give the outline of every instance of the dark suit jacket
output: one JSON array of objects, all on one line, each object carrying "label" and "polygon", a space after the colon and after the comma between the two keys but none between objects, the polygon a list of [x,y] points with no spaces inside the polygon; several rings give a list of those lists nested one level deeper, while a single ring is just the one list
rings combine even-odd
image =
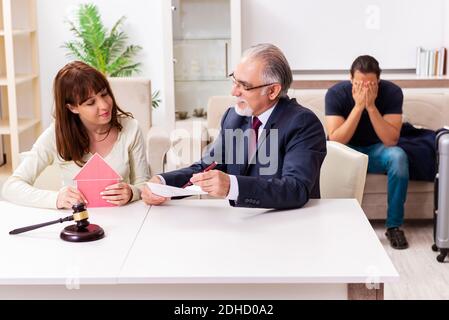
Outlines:
[{"label": "dark suit jacket", "polygon": [[399,140],[397,146],[402,148],[407,154],[409,165],[409,179],[412,180],[433,182],[435,180],[436,170],[436,148],[435,144],[436,138],[436,132],[428,129],[418,129],[406,121],[402,126]]},{"label": "dark suit jacket", "polygon": [[[238,129],[245,130],[251,128],[251,117],[243,117],[238,115],[233,108],[229,108],[222,118],[220,135],[209,150],[200,161],[189,167],[161,174],[168,185],[180,187],[189,181],[193,173],[198,173],[205,169],[213,160],[218,160],[219,164],[216,169],[237,177],[239,194],[237,201],[230,201],[232,206],[284,209],[302,207],[311,198],[320,198],[319,179],[321,166],[326,154],[326,140],[324,130],[319,120],[313,112],[299,105],[295,99],[281,98],[272,112],[259,139],[258,155],[254,161],[247,161],[248,152],[247,139],[243,137],[230,137],[229,133]],[[245,157],[244,161],[236,155],[235,150],[244,150]],[[265,173],[261,170],[274,168],[274,172]],[[261,152],[266,156],[263,160],[260,156]],[[272,160],[267,163],[267,158]]]}]

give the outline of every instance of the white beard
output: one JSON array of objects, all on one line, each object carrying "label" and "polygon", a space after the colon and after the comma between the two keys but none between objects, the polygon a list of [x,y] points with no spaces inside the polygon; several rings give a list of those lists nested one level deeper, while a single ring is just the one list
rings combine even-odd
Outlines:
[{"label": "white beard", "polygon": [[241,109],[238,103],[236,104],[234,108],[236,113],[241,116],[246,117],[250,117],[253,115],[253,111],[245,100],[242,100],[238,102],[242,102],[246,105],[245,106],[242,110],[242,107]]}]

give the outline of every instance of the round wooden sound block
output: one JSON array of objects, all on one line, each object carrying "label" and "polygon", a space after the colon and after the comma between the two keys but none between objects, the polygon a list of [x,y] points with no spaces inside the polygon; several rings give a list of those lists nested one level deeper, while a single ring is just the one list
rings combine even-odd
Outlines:
[{"label": "round wooden sound block", "polygon": [[82,228],[76,227],[78,226],[74,224],[64,228],[59,237],[63,240],[71,242],[85,242],[98,240],[103,238],[105,234],[103,229],[99,226],[94,224],[90,224],[86,227]]}]

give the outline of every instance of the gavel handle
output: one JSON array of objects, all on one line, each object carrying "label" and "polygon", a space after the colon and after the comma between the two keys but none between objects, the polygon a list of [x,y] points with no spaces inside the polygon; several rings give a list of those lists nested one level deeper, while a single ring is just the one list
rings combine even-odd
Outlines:
[{"label": "gavel handle", "polygon": [[58,223],[62,223],[67,221],[71,221],[75,218],[72,217],[74,216],[73,215],[62,218],[52,221],[44,223],[34,225],[26,227],[15,229],[9,232],[10,235],[18,234],[29,231],[39,228],[54,224]]}]

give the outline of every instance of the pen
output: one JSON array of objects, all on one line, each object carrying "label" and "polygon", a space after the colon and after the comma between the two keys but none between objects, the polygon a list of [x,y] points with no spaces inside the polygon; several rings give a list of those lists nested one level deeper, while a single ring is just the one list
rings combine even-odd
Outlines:
[{"label": "pen", "polygon": [[[205,168],[202,172],[203,173],[207,172],[213,169],[217,166],[218,163],[215,161],[213,162],[209,165],[209,166]],[[192,185],[192,181],[191,183],[190,180],[181,188],[185,188]]]}]

